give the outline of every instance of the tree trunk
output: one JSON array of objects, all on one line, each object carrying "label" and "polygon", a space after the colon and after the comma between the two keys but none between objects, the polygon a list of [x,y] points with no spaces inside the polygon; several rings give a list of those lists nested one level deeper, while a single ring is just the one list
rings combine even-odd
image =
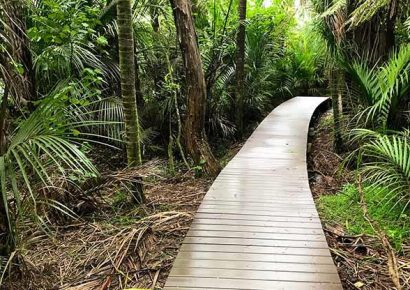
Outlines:
[{"label": "tree trunk", "polygon": [[6,85],[1,102],[0,111],[0,156],[4,155],[6,151],[7,145],[6,124],[7,116],[7,104],[9,91],[7,83]]},{"label": "tree trunk", "polygon": [[393,0],[390,2],[386,23],[386,54],[388,54],[394,49],[396,41],[395,40],[395,30],[396,20],[400,3],[400,1],[398,0]]},{"label": "tree trunk", "polygon": [[343,78],[342,71],[337,70],[332,72],[331,76],[331,80],[332,100],[332,105],[334,121],[334,148],[337,153],[342,153],[344,146],[342,135],[341,123],[342,121],[341,113],[342,103],[341,105],[342,97],[342,86],[344,81]]},{"label": "tree trunk", "polygon": [[[37,100],[37,95],[35,85],[35,77],[29,40],[26,33],[26,20],[24,1],[18,1],[0,0],[0,5],[4,13],[0,13],[6,24],[4,30],[9,42],[8,53],[5,54],[7,59],[7,54],[11,59],[7,61],[10,63],[19,63],[22,67],[22,73],[18,72],[14,69],[10,70],[10,77],[5,80],[10,82],[9,84],[10,94],[14,96],[14,98],[23,104]],[[30,107],[34,107],[30,103],[29,103]]]},{"label": "tree trunk", "polygon": [[134,51],[134,42],[132,22],[131,0],[118,0],[117,7],[119,57],[119,61],[121,78],[121,91],[124,111],[126,134],[127,159],[129,166],[141,165],[141,151],[139,126],[136,93],[136,75]]},{"label": "tree trunk", "polygon": [[136,97],[137,109],[141,110],[144,108],[145,102],[142,91],[141,86],[141,80],[139,76],[139,63],[137,57],[135,57],[135,79]]},{"label": "tree trunk", "polygon": [[237,45],[236,62],[236,124],[239,136],[242,136],[243,132],[244,106],[244,98],[245,76],[244,68],[245,66],[245,50],[246,28],[246,7],[247,3],[246,0],[239,0],[238,10],[239,16],[239,24],[237,36],[237,40],[236,47]]},{"label": "tree trunk", "polygon": [[[161,48],[161,44],[162,43],[158,42],[158,47],[154,47],[155,51],[154,53],[155,57],[155,62],[153,65],[154,76],[153,77],[155,95],[158,96],[160,93],[162,85],[164,81],[164,76],[163,71],[164,63],[162,60]],[[160,29],[159,12],[159,8],[154,6],[155,7],[152,7],[150,12],[151,14],[151,24],[154,34],[154,39],[155,39],[159,40],[160,36]]]},{"label": "tree trunk", "polygon": [[[14,248],[14,243],[12,239],[11,232],[10,223],[7,212],[6,206],[3,202],[7,202],[7,196],[6,198],[2,196],[6,192],[3,192],[3,188],[0,188],[0,198],[1,196],[0,205],[0,232],[3,233],[3,237],[0,237],[0,255],[8,256]],[[7,103],[9,91],[7,83],[2,97],[0,109],[0,156],[4,155],[7,149],[6,123],[7,111]],[[0,187],[4,187],[2,186],[0,180]]]},{"label": "tree trunk", "polygon": [[179,42],[183,57],[184,62],[187,102],[187,116],[185,122],[185,140],[188,151],[196,164],[204,163],[206,172],[211,175],[215,175],[219,173],[220,169],[218,162],[212,153],[207,140],[204,127],[205,123],[206,103],[206,87],[202,63],[196,36],[192,15],[191,6],[188,0],[170,0],[173,11]]}]

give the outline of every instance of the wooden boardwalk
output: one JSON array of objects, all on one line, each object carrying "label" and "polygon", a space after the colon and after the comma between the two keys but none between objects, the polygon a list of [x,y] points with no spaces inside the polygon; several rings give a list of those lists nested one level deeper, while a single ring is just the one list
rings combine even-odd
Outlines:
[{"label": "wooden boardwalk", "polygon": [[262,289],[266,290],[283,289],[297,290],[302,289],[316,289],[327,290],[342,289],[339,277],[333,263],[309,187],[306,160],[307,136],[311,117],[315,110],[327,98],[317,97],[296,97],[277,107],[258,127],[240,151],[229,163],[217,178],[206,195],[197,213],[173,266],[165,287],[166,290],[187,290],[222,289],[226,290],[249,289]]}]

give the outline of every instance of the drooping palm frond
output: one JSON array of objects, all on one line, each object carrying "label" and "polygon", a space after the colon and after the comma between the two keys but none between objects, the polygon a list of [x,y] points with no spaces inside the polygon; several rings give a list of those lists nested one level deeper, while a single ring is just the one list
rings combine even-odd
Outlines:
[{"label": "drooping palm frond", "polygon": [[353,115],[358,112],[357,121],[362,121],[366,124],[374,120],[366,118],[366,109],[373,105],[380,97],[381,92],[378,83],[377,72],[375,67],[369,68],[366,63],[357,61],[353,61],[353,63],[348,63],[343,59],[339,61],[346,70],[348,74],[351,78],[353,82],[349,96],[352,96],[351,101],[355,104],[352,109],[353,111],[352,113]]},{"label": "drooping palm frond", "polygon": [[[357,27],[366,22],[370,20],[382,9],[391,4],[392,0],[360,0],[355,6],[355,8],[350,14],[348,18],[343,24],[352,27]],[[321,15],[323,17],[333,16],[338,14],[340,11],[348,9],[350,4],[349,1],[343,0],[333,0],[335,1],[330,1],[330,5],[325,5],[322,9],[324,10]],[[315,3],[320,1],[314,1]],[[323,1],[326,3],[328,1]]]},{"label": "drooping palm frond", "polygon": [[48,81],[55,79],[56,75],[62,78],[69,76],[74,69],[78,73],[82,71],[86,67],[102,69],[104,66],[98,55],[93,51],[93,47],[79,42],[70,44],[56,45],[49,46],[40,53],[39,55],[35,56],[34,62],[36,74],[40,80]]},{"label": "drooping palm frond", "polygon": [[362,94],[358,96],[368,108],[360,114],[365,117],[367,122],[369,121],[376,125],[386,129],[397,126],[395,119],[400,115],[401,105],[406,97],[410,87],[410,80],[409,76],[410,70],[410,45],[405,45],[400,48],[399,52],[393,53],[390,59],[385,65],[378,68],[368,68],[366,63],[355,61],[351,64],[346,64],[345,66],[359,88]]},{"label": "drooping palm frond", "polygon": [[98,125],[97,131],[99,135],[106,136],[112,140],[124,140],[125,129],[124,122],[123,124],[124,118],[123,105],[120,99],[113,97],[100,100],[95,104],[96,119],[103,123],[99,126]]},{"label": "drooping palm frond", "polygon": [[[38,193],[35,189],[35,179],[44,186],[53,186],[53,180],[52,175],[56,174],[67,177],[68,174],[73,174],[79,176],[89,176],[98,174],[97,170],[92,163],[84,154],[74,142],[70,141],[69,135],[77,134],[75,130],[63,126],[66,119],[65,112],[55,99],[42,104],[25,120],[21,121],[17,128],[11,136],[6,152],[0,158],[0,177],[2,201],[8,215],[10,234],[15,232],[14,222],[16,217],[20,212],[19,208],[23,200],[28,196],[30,197],[34,208],[33,213],[37,214],[36,206],[38,199]],[[62,210],[68,212],[63,206]]]},{"label": "drooping palm frond", "polygon": [[376,108],[382,113],[382,117],[387,121],[391,114],[397,113],[397,106],[399,105],[401,98],[404,98],[410,88],[410,80],[409,76],[410,70],[410,45],[401,47],[398,53],[394,53],[385,67],[382,67],[380,74],[380,85],[384,93],[379,101],[377,100]]},{"label": "drooping palm frond", "polygon": [[[324,10],[324,12],[322,12],[321,17],[327,17],[333,15],[334,15],[341,10],[346,8],[347,2],[346,0],[335,0],[330,3],[330,5],[325,5],[319,10]],[[327,2],[325,1],[324,1],[325,4]],[[319,1],[315,1],[313,2],[317,2]],[[321,1],[322,2],[323,4],[323,1]]]},{"label": "drooping palm frond", "polygon": [[220,74],[219,74],[215,84],[215,88],[214,97],[208,100],[208,131],[213,132],[214,136],[216,132],[220,132],[220,135],[225,138],[230,137],[234,134],[235,130],[235,126],[229,119],[229,113],[232,107],[232,101],[231,97],[226,89],[231,85],[234,80],[235,72],[235,68],[232,66],[227,66],[222,68]]},{"label": "drooping palm frond", "polygon": [[356,27],[367,21],[369,21],[378,12],[383,8],[389,5],[393,1],[391,0],[362,0],[357,8],[351,13],[350,18],[348,22],[351,26]]},{"label": "drooping palm frond", "polygon": [[404,23],[405,26],[410,33],[410,17],[408,17],[406,21]]},{"label": "drooping palm frond", "polygon": [[410,145],[408,133],[395,133],[387,135],[378,133],[367,129],[357,129],[352,131],[354,141],[364,142],[359,151],[361,155],[360,159],[362,162],[360,170],[363,175],[370,184],[375,187],[383,186],[389,188],[389,194],[385,197],[390,201],[394,200],[395,204],[404,204],[404,210],[409,209],[410,203]]}]

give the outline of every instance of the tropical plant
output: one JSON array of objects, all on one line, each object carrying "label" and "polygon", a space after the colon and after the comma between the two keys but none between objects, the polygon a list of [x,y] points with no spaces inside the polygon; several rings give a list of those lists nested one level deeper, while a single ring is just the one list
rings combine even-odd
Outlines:
[{"label": "tropical plant", "polygon": [[408,94],[410,87],[410,80],[409,76],[410,68],[410,45],[403,45],[397,53],[393,53],[387,63],[380,67],[368,68],[367,62],[355,61],[351,64],[346,64],[347,71],[351,75],[358,87],[357,100],[366,108],[359,115],[360,118],[365,118],[366,123],[371,123],[375,128],[390,129],[399,128],[403,126],[403,115],[408,109],[406,106],[408,99]]},{"label": "tropical plant", "polygon": [[138,114],[136,92],[136,70],[134,52],[134,40],[132,22],[131,0],[121,0],[117,2],[118,32],[119,57],[121,77],[121,90],[124,109],[125,125],[127,141],[126,141],[128,165],[133,166],[141,164],[142,160],[141,153],[140,132]]},{"label": "tropical plant", "polygon": [[83,115],[84,110],[78,110],[79,106],[75,105],[68,105],[59,98],[51,97],[43,101],[33,113],[26,119],[21,121],[13,133],[9,136],[6,150],[0,157],[0,178],[2,201],[7,217],[9,230],[8,235],[8,251],[13,250],[16,236],[16,222],[20,215],[24,214],[21,209],[22,204],[28,201],[31,205],[31,210],[38,221],[43,221],[38,208],[38,203],[46,203],[67,213],[72,212],[56,200],[49,200],[42,194],[41,187],[55,187],[54,180],[58,174],[67,180],[71,176],[77,176],[81,178],[96,176],[98,173],[96,168],[80,149],[79,142],[88,138],[86,133],[82,136],[81,129],[95,125],[92,121],[80,121],[78,117]]},{"label": "tropical plant", "polygon": [[389,132],[389,134],[383,134],[373,131],[365,129],[356,129],[352,131],[353,136],[352,141],[358,141],[360,145],[358,150],[359,154],[359,166],[361,174],[365,177],[365,181],[375,188],[381,187],[390,189],[384,198],[391,204],[392,200],[394,205],[403,204],[403,211],[409,209],[410,203],[410,131],[398,132]]},{"label": "tropical plant", "polygon": [[41,93],[46,94],[54,87],[56,83],[62,80],[78,76],[82,72],[84,68],[96,68],[101,69],[104,73],[111,74],[111,71],[103,63],[97,51],[102,49],[107,43],[106,37],[97,35],[96,28],[100,23],[98,16],[98,9],[90,5],[85,1],[41,0],[39,1],[34,1],[30,7],[31,19],[31,26],[27,32],[32,44],[33,59],[36,78],[42,85],[39,89]]},{"label": "tropical plant", "polygon": [[298,28],[298,32],[292,31],[288,37],[288,43],[283,58],[279,59],[276,65],[276,77],[275,82],[276,84],[275,93],[288,97],[299,95],[318,95],[321,88],[325,87],[325,83],[326,79],[325,74],[326,62],[328,62],[327,53],[327,47],[323,38],[311,27],[308,25],[301,30]]}]

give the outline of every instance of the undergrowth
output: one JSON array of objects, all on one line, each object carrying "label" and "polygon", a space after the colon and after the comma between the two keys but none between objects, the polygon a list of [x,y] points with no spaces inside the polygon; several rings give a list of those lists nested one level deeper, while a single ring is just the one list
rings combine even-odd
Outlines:
[{"label": "undergrowth", "polygon": [[[318,200],[318,208],[321,213],[322,218],[329,223],[343,225],[346,232],[353,235],[359,235],[363,234],[372,235],[376,235],[371,226],[364,218],[362,209],[360,205],[360,197],[356,184],[347,184],[338,194],[334,195],[321,196]],[[410,240],[410,217],[408,213],[403,212],[401,205],[394,206],[394,203],[384,200],[388,190],[384,188],[373,189],[375,187],[365,186],[364,190],[366,201],[371,218],[381,226],[389,238],[393,246],[399,251],[402,249],[403,244]]]}]

